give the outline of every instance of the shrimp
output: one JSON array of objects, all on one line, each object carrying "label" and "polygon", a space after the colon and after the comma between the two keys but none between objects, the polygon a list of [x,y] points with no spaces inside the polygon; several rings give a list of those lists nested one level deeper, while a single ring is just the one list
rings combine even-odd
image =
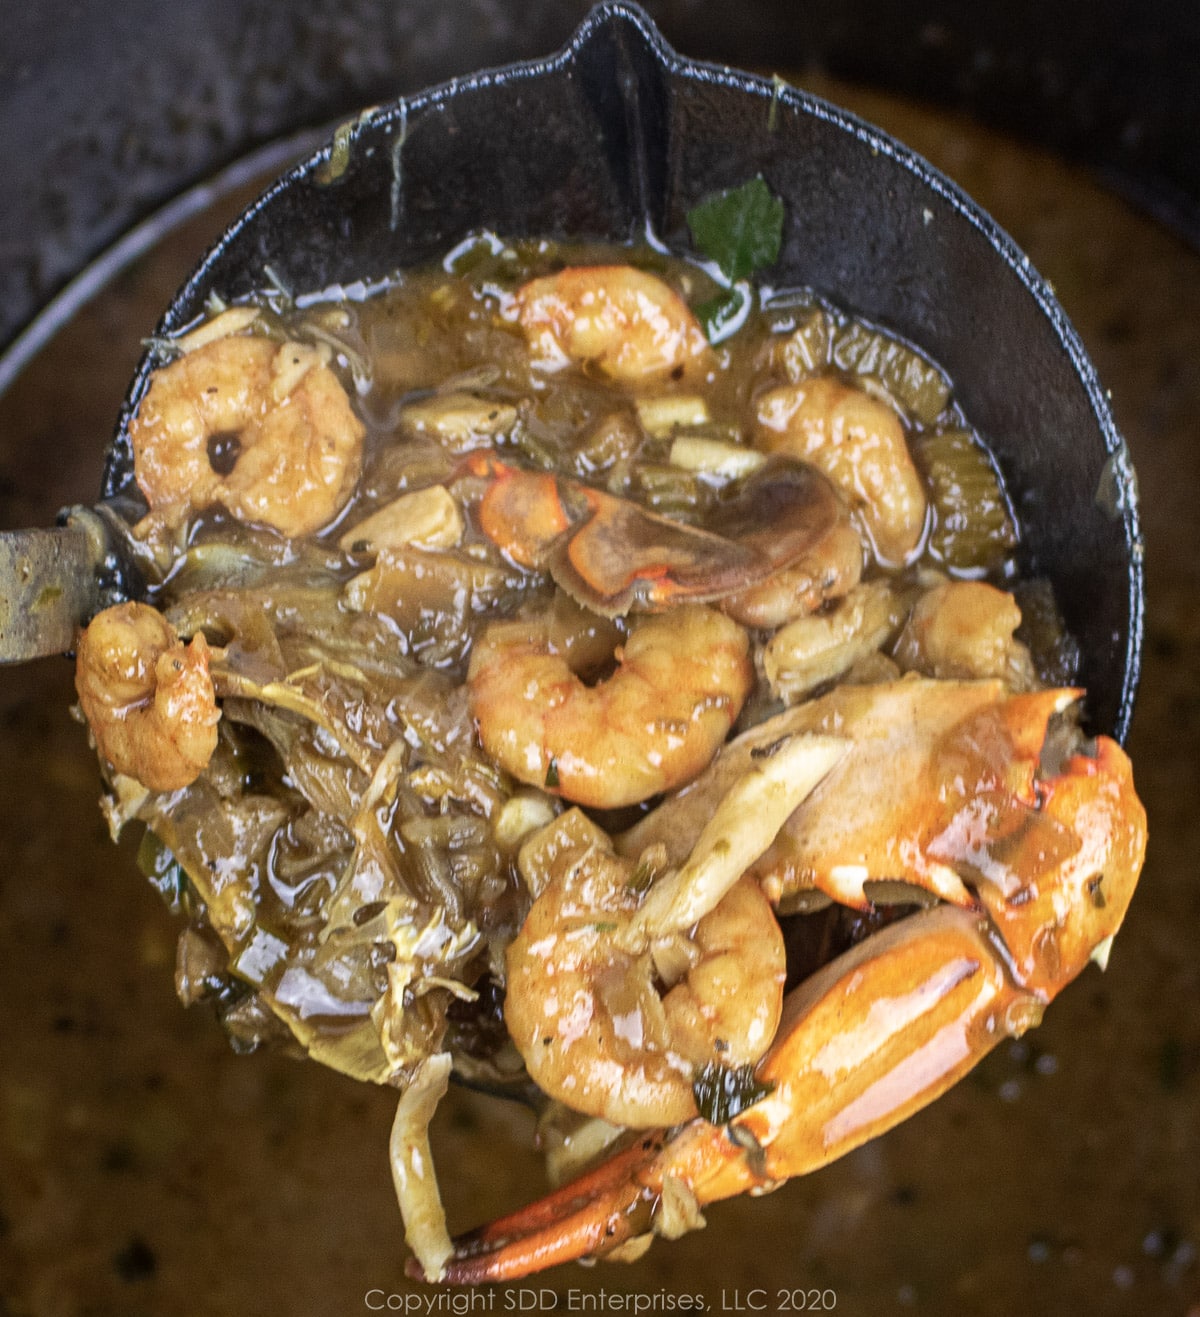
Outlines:
[{"label": "shrimp", "polygon": [[626,1127],[647,1128],[689,1120],[697,1113],[692,1085],[695,1071],[706,1064],[741,1065],[755,1062],[771,1043],[778,1025],[785,973],[783,938],[766,898],[754,881],[742,878],[686,938],[668,933],[657,948],[650,935],[628,945],[620,936],[644,901],[633,862],[616,857],[607,836],[576,809],[552,823],[557,874],[538,898],[507,953],[506,1024],[537,1087],[573,1109]]},{"label": "shrimp", "polygon": [[1021,612],[1011,594],[981,581],[944,581],[934,586],[919,598],[896,644],[895,657],[902,670],[915,670],[937,678],[961,679],[999,677],[1014,691],[1034,690],[1038,680],[1028,648],[1014,637],[1021,622]]},{"label": "shrimp", "polygon": [[219,502],[237,519],[268,525],[293,538],[308,534],[329,523],[349,499],[360,473],[365,429],[351,408],[346,392],[326,363],[327,351],[293,342],[280,345],[261,337],[233,336],[204,344],[154,373],[149,388],[130,427],[136,480],[153,513],[174,524],[193,512]]},{"label": "shrimp", "polygon": [[785,972],[782,934],[763,892],[744,872],[771,844],[780,827],[847,751],[836,737],[783,737],[740,773],[715,807],[682,866],[664,874],[666,847],[654,846],[635,861],[617,856],[610,838],[576,808],[568,811],[523,844],[517,866],[536,899],[520,933],[507,952],[506,1022],[531,1076],[541,1089],[573,1109],[623,1126],[645,1128],[678,1123],[697,1113],[693,1084],[704,1067],[735,1068],[754,1064],[771,1044],[778,1026]]},{"label": "shrimp", "polygon": [[210,649],[200,632],[186,646],[162,614],[144,603],[125,603],[100,612],[82,633],[78,642],[75,683],[80,705],[100,751],[117,772],[134,778],[153,791],[175,791],[191,784],[206,767],[216,747],[220,714],[209,669]]},{"label": "shrimp", "polygon": [[908,605],[904,593],[887,582],[878,580],[858,585],[826,612],[800,618],[778,631],[762,648],[763,671],[774,694],[789,703],[796,703],[824,683],[842,678],[854,665],[876,653],[899,631]]},{"label": "shrimp", "polygon": [[865,393],[828,377],[816,377],[803,383],[780,386],[762,395],[757,402],[758,444],[768,452],[783,451],[817,466],[842,492],[860,516],[879,557],[888,565],[906,562],[919,546],[926,523],[926,497],[907,445],[900,419],[890,407]]},{"label": "shrimp", "polygon": [[713,609],[693,605],[636,620],[616,656],[618,665],[611,677],[589,688],[576,672],[581,662],[550,636],[544,619],[492,623],[479,637],[472,653],[468,679],[470,704],[484,750],[517,779],[588,807],[613,808],[637,803],[691,780],[711,762],[754,685],[746,631]]},{"label": "shrimp", "polygon": [[590,363],[611,380],[634,385],[682,375],[689,366],[699,365],[708,355],[708,344],[700,325],[682,298],[662,280],[629,266],[572,267],[523,285],[515,296],[516,317],[539,363],[546,369],[559,369],[571,362]]}]

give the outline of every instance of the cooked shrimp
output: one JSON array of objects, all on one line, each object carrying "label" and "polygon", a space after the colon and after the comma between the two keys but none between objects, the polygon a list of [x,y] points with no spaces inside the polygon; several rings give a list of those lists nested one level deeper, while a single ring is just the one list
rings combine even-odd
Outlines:
[{"label": "cooked shrimp", "polygon": [[217,744],[218,711],[209,665],[210,652],[204,636],[198,633],[186,646],[168,621],[150,605],[127,603],[102,611],[79,636],[75,682],[80,705],[102,754],[117,772],[133,777],[152,791],[173,791],[191,784],[207,765]]},{"label": "cooked shrimp", "polygon": [[849,500],[852,508],[858,512],[880,558],[891,565],[905,562],[919,545],[926,521],[926,497],[909,451],[900,419],[889,406],[828,376],[770,389],[757,402],[758,444],[768,452],[783,451],[819,467]]},{"label": "cooked shrimp", "polygon": [[646,896],[635,865],[614,855],[608,836],[573,809],[546,829],[555,872],[507,953],[506,1023],[533,1081],[544,1091],[573,1109],[628,1127],[646,1128],[677,1124],[697,1114],[692,1084],[697,1068],[710,1062],[735,1067],[757,1061],[775,1037],[786,969],[782,936],[766,898],[753,880],[741,878],[686,936],[669,929],[663,936],[625,937]]},{"label": "cooked shrimp", "polygon": [[1012,595],[980,581],[945,581],[928,590],[916,603],[895,647],[895,658],[903,670],[915,670],[932,677],[954,679],[999,677],[1014,691],[1033,690],[1038,683],[1029,649],[1014,636],[1021,622],[1021,612]]},{"label": "cooked shrimp", "polygon": [[155,372],[130,430],[137,482],[152,511],[172,523],[217,502],[238,519],[268,525],[292,537],[308,534],[330,522],[351,495],[361,468],[364,427],[352,410],[346,392],[326,362],[327,351],[289,341],[280,346],[262,337],[230,336],[206,344]]},{"label": "cooked shrimp", "polygon": [[590,807],[611,808],[633,804],[693,779],[711,762],[750,692],[754,680],[747,636],[741,627],[711,608],[691,606],[636,620],[623,647],[616,650],[617,668],[611,677],[590,688],[577,673],[581,662],[549,634],[545,619],[493,623],[479,638],[472,653],[468,682],[471,707],[485,751],[517,779]]},{"label": "cooked shrimp", "polygon": [[682,298],[661,279],[628,266],[569,267],[556,274],[532,280],[516,292],[516,317],[542,367],[556,370],[572,362],[590,363],[611,380],[631,384],[655,381],[702,361],[709,349],[702,328]]}]

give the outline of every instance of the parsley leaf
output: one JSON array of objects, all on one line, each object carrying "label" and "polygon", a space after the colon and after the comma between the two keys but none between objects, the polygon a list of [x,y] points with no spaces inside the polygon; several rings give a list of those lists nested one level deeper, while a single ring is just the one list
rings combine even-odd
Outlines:
[{"label": "parsley leaf", "polygon": [[693,1079],[693,1092],[700,1115],[711,1124],[723,1125],[773,1091],[774,1084],[759,1082],[754,1073],[754,1066],[749,1064],[734,1068],[711,1062],[697,1069]]},{"label": "parsley leaf", "polygon": [[736,282],[773,263],[778,257],[781,245],[784,208],[782,200],[774,196],[760,175],[745,184],[708,197],[687,213],[687,222],[695,245],[702,254],[715,262],[730,281]]},{"label": "parsley leaf", "polygon": [[752,304],[748,284],[739,283],[694,307],[694,312],[709,343],[716,345],[741,327]]}]

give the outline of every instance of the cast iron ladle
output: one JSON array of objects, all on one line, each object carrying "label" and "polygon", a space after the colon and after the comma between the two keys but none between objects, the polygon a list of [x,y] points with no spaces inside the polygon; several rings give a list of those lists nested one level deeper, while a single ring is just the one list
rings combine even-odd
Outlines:
[{"label": "cast iron ladle", "polygon": [[[267,268],[291,289],[357,291],[407,266],[437,258],[471,232],[484,228],[506,235],[634,240],[649,228],[670,246],[687,248],[686,212],[703,198],[760,174],[785,204],[784,247],[768,276],[775,286],[803,286],[916,344],[947,370],[965,412],[983,433],[1003,470],[1021,524],[1026,572],[1049,578],[1068,628],[1080,645],[1091,729],[1126,736],[1140,667],[1144,580],[1134,474],[1094,369],[1051,290],[1004,232],[953,184],[908,149],[861,120],[780,82],[682,58],[668,46],[641,9],[619,0],[596,7],[561,52],[544,60],[483,72],[368,111],[338,131],[332,143],[287,174],[231,225],[171,302],[157,333],[169,337],[199,318],[211,293],[233,302],[268,286]],[[65,512],[62,527],[0,534],[0,663],[69,650],[77,628],[99,608],[138,590],[109,533],[110,509]],[[135,491],[128,428],[155,364],[147,353],[131,383],[106,460],[102,497],[117,506]]]}]

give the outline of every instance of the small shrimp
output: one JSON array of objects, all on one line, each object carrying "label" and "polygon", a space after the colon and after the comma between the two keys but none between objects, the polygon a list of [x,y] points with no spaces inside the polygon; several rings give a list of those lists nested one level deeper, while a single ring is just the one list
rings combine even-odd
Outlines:
[{"label": "small shrimp", "polygon": [[710,1063],[736,1067],[757,1062],[776,1035],[785,975],[784,941],[767,899],[754,881],[740,877],[688,933],[654,929],[630,934],[647,895],[634,862],[615,856],[608,837],[578,810],[570,810],[546,830],[555,874],[533,905],[521,931],[507,950],[506,1024],[537,1087],[573,1109],[625,1127],[649,1128],[680,1123],[697,1115],[692,1083],[698,1068]]},{"label": "small shrimp", "polygon": [[101,752],[117,772],[134,778],[153,791],[174,791],[191,784],[206,767],[217,744],[217,724],[220,717],[209,667],[210,651],[203,634],[198,633],[187,646],[160,612],[143,603],[125,603],[100,612],[81,634],[77,648],[75,683],[80,705]]},{"label": "small shrimp", "polygon": [[768,452],[783,451],[815,465],[838,487],[860,515],[880,558],[887,564],[903,564],[919,546],[926,522],[926,500],[922,484],[908,449],[900,419],[890,407],[863,392],[829,377],[817,377],[802,383],[779,386],[762,395],[757,402],[758,442]]},{"label": "small shrimp", "polygon": [[590,688],[577,674],[579,660],[551,637],[544,619],[493,623],[473,647],[468,679],[470,705],[484,749],[518,780],[591,807],[612,808],[634,804],[693,779],[712,761],[754,684],[746,631],[713,608],[690,606],[636,620],[623,647],[616,650],[617,668],[611,677]]},{"label": "small shrimp", "polygon": [[932,677],[947,679],[1001,678],[1012,691],[1031,691],[1039,685],[1029,649],[1014,637],[1021,622],[1021,612],[1012,595],[982,581],[944,581],[920,596],[896,644],[894,656],[903,671],[915,670]]},{"label": "small shrimp", "polygon": [[857,663],[878,652],[895,635],[904,621],[907,604],[906,594],[886,580],[874,580],[855,587],[826,612],[797,619],[777,632],[763,647],[763,670],[774,695],[788,703],[796,703],[824,683],[841,678]]},{"label": "small shrimp", "polygon": [[571,362],[590,363],[611,380],[634,385],[671,376],[701,362],[708,355],[707,341],[700,325],[682,298],[661,279],[628,266],[571,267],[523,285],[515,295],[516,316],[540,365],[548,369],[560,369]]},{"label": "small shrimp", "polygon": [[152,511],[173,523],[211,504],[222,503],[237,519],[268,525],[292,537],[309,534],[330,522],[351,495],[360,471],[365,428],[352,410],[346,392],[325,361],[325,351],[291,341],[280,345],[261,337],[230,336],[205,344],[154,373],[148,390],[129,429],[137,482]]}]

